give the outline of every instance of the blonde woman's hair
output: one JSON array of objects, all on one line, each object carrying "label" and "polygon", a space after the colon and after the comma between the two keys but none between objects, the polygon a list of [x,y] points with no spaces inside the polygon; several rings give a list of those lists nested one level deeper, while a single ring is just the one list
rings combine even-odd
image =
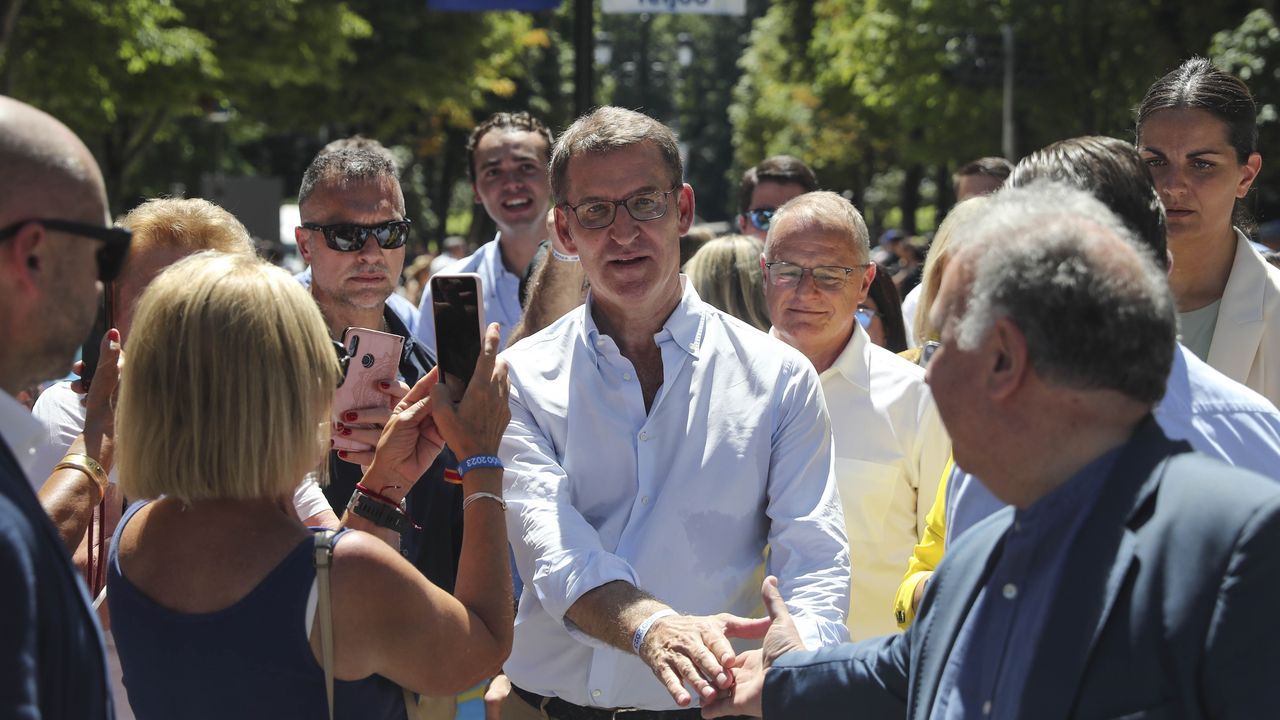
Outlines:
[{"label": "blonde woman's hair", "polygon": [[126,214],[120,224],[134,233],[130,248],[130,258],[153,247],[159,247],[192,251],[215,250],[230,253],[255,253],[255,248],[251,236],[243,224],[230,212],[207,200],[196,198],[154,198],[146,201]]},{"label": "blonde woman's hair", "polygon": [[939,341],[940,329],[934,327],[929,319],[930,309],[937,296],[958,230],[972,223],[987,211],[990,201],[990,196],[980,196],[968,199],[954,206],[940,225],[932,241],[925,263],[920,285],[922,289],[914,320],[910,319],[917,344],[923,345],[926,341]]},{"label": "blonde woman's hair", "polygon": [[762,269],[759,263],[764,246],[756,239],[740,235],[730,235],[710,240],[702,245],[683,267],[701,299],[721,310],[765,331],[771,327],[764,293]]},{"label": "blonde woman's hair", "polygon": [[290,492],[324,455],[322,423],[327,417],[339,374],[335,351],[318,308],[304,288],[286,272],[250,255],[205,251],[171,265],[150,284],[137,305],[116,415],[121,489],[130,499],[170,496],[186,503],[209,499],[273,498]]}]

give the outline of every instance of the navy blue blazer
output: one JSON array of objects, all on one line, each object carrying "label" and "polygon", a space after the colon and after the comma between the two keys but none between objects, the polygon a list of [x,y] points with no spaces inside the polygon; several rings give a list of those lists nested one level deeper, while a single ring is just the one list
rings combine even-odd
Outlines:
[{"label": "navy blue blazer", "polygon": [[[1148,417],[1125,446],[1067,558],[1062,581],[1022,697],[1021,717],[1037,719],[1263,718],[1280,716],[1271,690],[1280,678],[1280,484],[1191,451],[1187,443],[1170,441]],[[951,647],[989,571],[993,552],[1012,521],[1011,507],[976,525],[949,550],[925,593],[917,620],[906,633],[816,651],[785,654],[767,673],[762,697],[765,720],[844,717],[928,720]]]},{"label": "navy blue blazer", "polygon": [[113,716],[106,675],[104,646],[97,620],[89,606],[85,587],[58,532],[49,520],[6,442],[0,439],[0,718],[11,719],[105,719]]}]

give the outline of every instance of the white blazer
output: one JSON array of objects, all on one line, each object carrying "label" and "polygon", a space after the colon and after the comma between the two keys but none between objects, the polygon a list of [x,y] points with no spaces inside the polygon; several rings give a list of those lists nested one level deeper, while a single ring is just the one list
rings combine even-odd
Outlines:
[{"label": "white blazer", "polygon": [[1242,232],[1237,229],[1237,249],[1230,275],[1223,294],[1207,362],[1218,371],[1260,393],[1280,408],[1280,269],[1268,264],[1248,241]]}]

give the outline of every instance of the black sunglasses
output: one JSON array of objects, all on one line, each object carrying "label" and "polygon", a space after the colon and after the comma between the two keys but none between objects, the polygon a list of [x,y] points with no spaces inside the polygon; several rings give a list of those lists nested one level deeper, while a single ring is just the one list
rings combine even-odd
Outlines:
[{"label": "black sunglasses", "polygon": [[760,208],[749,210],[746,214],[749,220],[753,226],[762,231],[767,231],[770,226],[772,218],[776,212],[776,208]]},{"label": "black sunglasses", "polygon": [[126,258],[133,233],[126,229],[53,219],[27,219],[12,224],[0,230],[0,242],[15,235],[28,223],[38,223],[48,229],[97,240],[105,244],[96,252],[99,280],[106,284],[117,278]]},{"label": "black sunglasses", "polygon": [[341,252],[358,252],[364,247],[368,239],[372,236],[380,248],[389,250],[403,247],[408,239],[411,222],[407,219],[390,221],[375,225],[362,225],[346,223],[339,223],[324,225],[309,223],[300,226],[305,229],[322,232],[328,248]]}]

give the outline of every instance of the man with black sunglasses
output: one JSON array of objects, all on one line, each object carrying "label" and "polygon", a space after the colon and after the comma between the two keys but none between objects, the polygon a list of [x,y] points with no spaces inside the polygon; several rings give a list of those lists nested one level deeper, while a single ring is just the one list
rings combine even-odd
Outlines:
[{"label": "man with black sunglasses", "polygon": [[[412,328],[417,322],[415,308],[389,305],[404,262],[405,246],[410,230],[395,162],[385,147],[371,139],[357,138],[333,143],[315,157],[303,176],[298,198],[302,224],[294,231],[298,246],[311,271],[310,289],[322,312],[334,340],[342,340],[346,327],[367,328],[398,335],[404,339],[397,379],[412,386],[436,365],[433,352],[414,339]],[[391,538],[398,532],[400,549],[431,582],[452,592],[461,545],[462,519],[460,486],[444,481],[445,467],[456,467],[456,460],[447,449],[406,494],[403,488],[383,489],[380,495],[403,501],[404,525],[363,510],[373,506],[357,498],[363,465],[368,465],[382,428],[390,416],[389,406],[355,409],[333,426],[334,439],[343,438],[343,446],[363,445],[368,451],[336,450],[329,453],[329,483],[324,492],[344,524]],[[392,405],[404,393],[397,382],[381,389]]]},{"label": "man with black sunglasses", "polygon": [[[110,718],[111,710],[101,631],[65,545],[27,479],[37,449],[45,440],[42,428],[13,397],[21,388],[66,374],[77,348],[88,334],[97,309],[98,280],[111,280],[128,245],[127,234],[106,232],[106,194],[101,174],[89,150],[67,127],[49,115],[8,97],[0,98],[0,288],[0,430],[0,604],[0,717]],[[63,462],[88,462],[81,456]]]},{"label": "man with black sunglasses", "polygon": [[776,155],[768,158],[745,172],[740,185],[738,226],[742,233],[764,241],[770,226],[771,219],[778,208],[793,198],[818,189],[818,181],[813,171],[802,161],[790,155]]}]

